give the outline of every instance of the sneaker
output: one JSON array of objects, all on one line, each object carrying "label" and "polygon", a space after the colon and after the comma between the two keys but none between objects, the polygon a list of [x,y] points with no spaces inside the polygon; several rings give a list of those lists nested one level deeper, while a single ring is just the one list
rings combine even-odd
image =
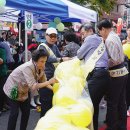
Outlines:
[{"label": "sneaker", "polygon": [[38,105],[42,105],[41,104],[39,100],[39,96],[36,100],[36,104]]},{"label": "sneaker", "polygon": [[9,109],[4,107],[2,110],[2,112],[5,112],[9,110]]},{"label": "sneaker", "polygon": [[30,104],[31,106],[36,108],[37,105],[35,103],[33,98],[32,97]]}]

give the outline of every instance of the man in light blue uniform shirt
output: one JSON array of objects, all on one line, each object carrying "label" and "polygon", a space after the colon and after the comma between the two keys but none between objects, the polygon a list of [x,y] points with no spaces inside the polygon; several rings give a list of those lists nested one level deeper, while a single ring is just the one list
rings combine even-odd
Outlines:
[{"label": "man in light blue uniform shirt", "polygon": [[[106,50],[96,63],[94,70],[90,73],[89,74],[87,78],[88,87],[91,99],[93,103],[94,109],[93,124],[94,122],[94,130],[98,130],[98,120],[99,108],[99,104],[102,98],[106,93],[109,85],[110,75],[109,77],[108,66],[108,57],[107,52]],[[96,33],[95,35],[95,31],[92,25],[89,24],[81,26],[80,31],[81,34],[84,41],[81,47],[78,51],[77,56],[79,59],[87,61],[94,52],[98,47],[101,43],[102,41],[101,37],[99,37]]]}]

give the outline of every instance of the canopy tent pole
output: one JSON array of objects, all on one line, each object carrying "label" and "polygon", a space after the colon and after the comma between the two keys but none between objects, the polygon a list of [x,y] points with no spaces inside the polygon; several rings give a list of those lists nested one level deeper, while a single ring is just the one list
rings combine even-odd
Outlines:
[{"label": "canopy tent pole", "polygon": [[27,48],[28,44],[28,40],[26,39],[28,39],[27,35],[27,31],[25,29],[25,62],[29,61],[28,60],[28,49]]},{"label": "canopy tent pole", "polygon": [[19,22],[19,46],[21,43],[21,22]]},{"label": "canopy tent pole", "polygon": [[28,45],[28,37],[27,32],[29,31],[33,31],[33,14],[30,12],[25,11],[24,13],[25,23],[25,62],[29,61],[28,60],[28,47],[27,49]]}]

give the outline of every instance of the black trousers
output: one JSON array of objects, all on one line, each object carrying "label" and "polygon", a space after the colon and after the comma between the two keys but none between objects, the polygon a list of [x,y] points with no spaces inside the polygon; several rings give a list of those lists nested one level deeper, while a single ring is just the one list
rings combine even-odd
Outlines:
[{"label": "black trousers", "polygon": [[[130,74],[129,72],[128,77],[126,87],[126,96],[127,110],[128,110],[130,106]],[[128,69],[130,73],[130,59],[128,62]]]},{"label": "black trousers", "polygon": [[53,91],[47,88],[43,88],[39,89],[40,100],[41,104],[41,110],[40,117],[43,117],[50,108],[52,108],[52,103]]},{"label": "black trousers", "polygon": [[[130,73],[128,74],[127,85],[126,85],[126,104],[127,104],[127,111],[129,109],[130,106]],[[130,71],[129,71],[130,72]]]},{"label": "black trousers", "polygon": [[10,101],[9,100],[10,104],[10,114],[8,122],[8,126],[7,130],[15,130],[18,116],[19,112],[19,107],[22,113],[21,118],[20,130],[26,130],[27,126],[30,113],[30,101],[29,97],[26,101],[22,102],[16,101],[9,99]]},{"label": "black trousers", "polygon": [[8,76],[1,76],[0,79],[0,111],[4,110],[3,109],[3,107],[6,101],[6,96],[3,90],[3,87],[6,81],[7,77]]},{"label": "black trousers", "polygon": [[125,76],[113,78],[111,78],[110,86],[109,86],[107,98],[107,123],[108,127],[107,130],[127,130],[127,115],[126,111],[127,113],[126,100],[126,87],[127,79],[127,75]]},{"label": "black trousers", "polygon": [[94,108],[94,113],[93,120],[94,126],[94,130],[98,130],[98,122],[99,108],[99,104],[101,100],[106,93],[108,89],[109,85],[110,78],[108,70],[107,70],[103,68],[102,68],[100,69],[99,69],[92,71],[89,75],[87,79],[88,83],[88,87],[90,95]]}]

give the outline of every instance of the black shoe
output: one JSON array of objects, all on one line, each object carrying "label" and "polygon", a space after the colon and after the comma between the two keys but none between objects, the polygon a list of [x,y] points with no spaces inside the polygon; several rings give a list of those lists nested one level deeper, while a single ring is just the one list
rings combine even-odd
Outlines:
[{"label": "black shoe", "polygon": [[2,110],[2,112],[5,112],[9,110],[9,109],[4,107]]},{"label": "black shoe", "polygon": [[107,120],[102,121],[105,123],[103,124],[107,124]]},{"label": "black shoe", "polygon": [[10,106],[6,104],[6,106],[5,104],[2,111],[5,112],[9,110],[10,108]]}]

